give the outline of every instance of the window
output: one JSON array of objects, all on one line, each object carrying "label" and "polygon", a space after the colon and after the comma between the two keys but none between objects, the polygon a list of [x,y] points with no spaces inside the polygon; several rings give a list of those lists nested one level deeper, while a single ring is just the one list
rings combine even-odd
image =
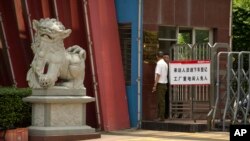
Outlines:
[{"label": "window", "polygon": [[178,33],[178,42],[176,43],[181,44],[187,43],[186,44],[204,43],[208,43],[212,44],[213,43],[213,39],[212,30],[211,30],[208,28],[198,28],[194,27],[196,28],[179,27],[178,30],[179,30]]},{"label": "window", "polygon": [[189,27],[183,27],[165,26],[159,26],[158,31],[158,44],[159,46],[158,50],[160,50],[166,53],[170,53],[170,49],[173,44],[183,44],[208,43],[208,41],[211,45],[213,43],[212,32],[213,31],[208,28],[201,28],[193,27],[195,28]]},{"label": "window", "polygon": [[195,43],[208,43],[209,41],[209,30],[201,30],[197,29],[196,31],[195,29]]},{"label": "window", "polygon": [[120,41],[120,45],[121,49],[122,57],[123,66],[124,74],[126,85],[130,85],[131,83],[131,25],[130,23],[128,24],[119,24],[119,29]]},{"label": "window", "polygon": [[192,34],[192,29],[190,28],[179,28],[178,36],[178,40],[177,43],[180,44],[192,44],[192,39],[193,41]]},{"label": "window", "polygon": [[157,31],[144,31],[144,39],[143,41],[144,45],[143,56],[144,62],[149,63],[155,62],[156,61],[155,57],[156,51],[160,50],[166,53],[170,54],[170,50],[172,45],[177,44],[187,44],[204,43],[208,43],[208,41],[211,45],[213,42],[213,35],[212,30],[208,28],[186,27],[165,26],[159,26]]},{"label": "window", "polygon": [[159,29],[159,33],[158,34],[159,40],[167,40],[165,39],[170,40],[171,40],[175,41],[176,39],[176,27],[166,26],[160,26]]},{"label": "window", "polygon": [[166,26],[160,26],[159,29],[158,34],[159,50],[160,50],[166,53],[170,53],[170,47],[174,44],[176,44],[177,40],[177,35],[176,37],[177,32],[176,27]]}]

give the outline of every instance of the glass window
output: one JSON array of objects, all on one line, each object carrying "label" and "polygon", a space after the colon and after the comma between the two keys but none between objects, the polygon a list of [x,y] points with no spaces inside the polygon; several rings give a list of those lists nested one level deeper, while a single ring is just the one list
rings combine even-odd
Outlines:
[{"label": "glass window", "polygon": [[160,26],[159,29],[158,37],[161,39],[161,38],[168,39],[176,39],[176,27],[164,26]]},{"label": "glass window", "polygon": [[178,35],[178,39],[177,43],[180,44],[192,44],[192,29],[186,28],[180,28],[179,31]]},{"label": "glass window", "polygon": [[195,40],[196,42],[194,43],[208,43],[209,41],[209,30],[195,30]]},{"label": "glass window", "polygon": [[176,44],[177,38],[176,34],[177,32],[176,27],[168,26],[161,26],[159,27],[158,36],[159,46],[159,50],[163,51],[164,53],[168,53],[168,54],[170,53],[170,49],[173,44]]},{"label": "glass window", "polygon": [[191,44],[200,43],[198,44],[204,43],[208,43],[208,42],[212,43],[213,40],[209,29],[203,29],[191,28],[183,27],[179,27],[178,38],[178,39],[177,43],[180,44]]}]

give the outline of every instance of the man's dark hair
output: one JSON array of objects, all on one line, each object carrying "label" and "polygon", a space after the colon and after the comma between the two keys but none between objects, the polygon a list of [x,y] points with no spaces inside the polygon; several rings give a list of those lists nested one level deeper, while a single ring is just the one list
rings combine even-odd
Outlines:
[{"label": "man's dark hair", "polygon": [[163,57],[164,53],[163,51],[158,51],[157,54],[158,57]]}]

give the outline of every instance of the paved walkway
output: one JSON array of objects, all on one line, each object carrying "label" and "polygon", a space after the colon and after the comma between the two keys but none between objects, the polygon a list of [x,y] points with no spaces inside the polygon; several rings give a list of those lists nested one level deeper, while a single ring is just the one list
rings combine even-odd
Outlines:
[{"label": "paved walkway", "polygon": [[229,141],[229,132],[200,132],[195,133],[177,132],[162,131],[144,130],[129,129],[127,130],[118,131],[108,132],[102,132],[101,134],[101,138],[97,139],[92,139],[88,141]]}]

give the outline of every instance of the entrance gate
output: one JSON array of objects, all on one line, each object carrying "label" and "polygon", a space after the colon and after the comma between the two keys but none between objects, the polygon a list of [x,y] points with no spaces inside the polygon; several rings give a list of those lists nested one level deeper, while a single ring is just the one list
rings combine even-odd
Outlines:
[{"label": "entrance gate", "polygon": [[169,100],[170,106],[169,111],[170,115],[169,119],[190,119],[197,120],[206,119],[208,113],[211,108],[211,105],[214,105],[214,97],[215,87],[214,83],[215,79],[215,75],[216,61],[216,56],[218,52],[223,51],[228,51],[228,44],[217,43],[212,46],[210,44],[180,45],[175,45],[171,48],[170,53],[170,57],[171,61],[192,60],[210,60],[211,64],[211,85],[204,86],[202,85],[176,85],[170,86],[169,95]]},{"label": "entrance gate", "polygon": [[[212,117],[212,126],[215,127],[215,122],[218,121],[222,124],[223,131],[226,127],[226,123],[232,124],[241,123],[245,124],[250,122],[249,116],[250,106],[250,100],[249,96],[250,90],[250,52],[243,51],[241,52],[222,52],[218,53],[217,58],[217,70],[216,77],[217,75],[216,86],[216,99]],[[222,66],[226,66],[226,70],[222,71]],[[225,91],[221,90],[225,89]]]}]

